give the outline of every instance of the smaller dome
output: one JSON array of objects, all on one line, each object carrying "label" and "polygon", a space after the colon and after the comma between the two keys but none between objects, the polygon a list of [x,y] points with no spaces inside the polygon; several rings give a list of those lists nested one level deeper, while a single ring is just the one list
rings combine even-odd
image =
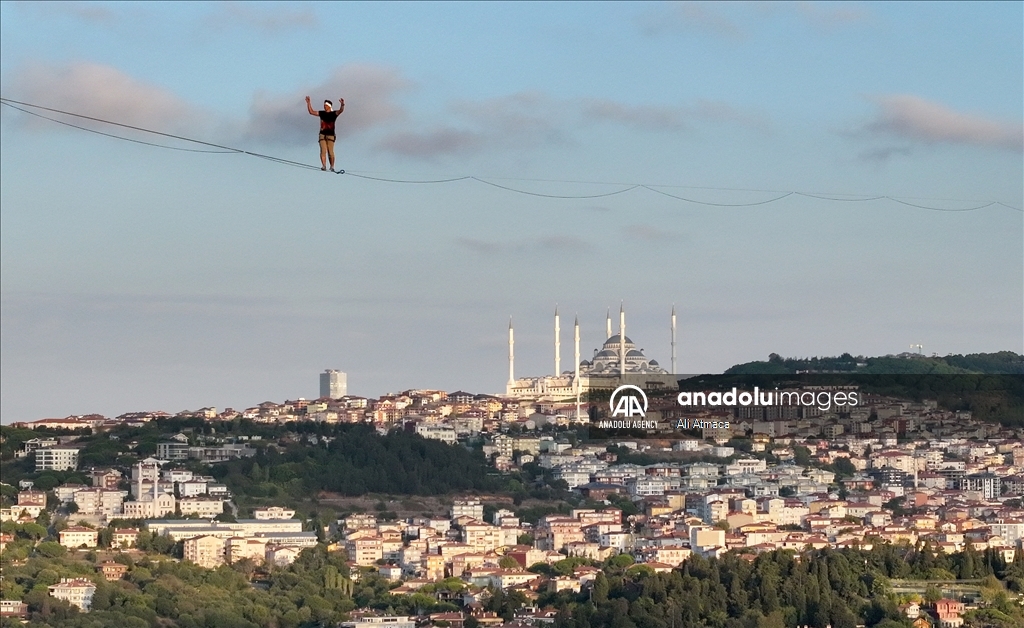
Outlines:
[{"label": "smaller dome", "polygon": [[612,350],[605,349],[596,354],[595,358],[607,357],[611,357],[613,358],[617,356],[616,352],[610,351]]},{"label": "smaller dome", "polygon": [[591,366],[591,363],[590,362],[586,360],[582,360],[579,365],[579,366],[583,367],[587,367]]},{"label": "smaller dome", "polygon": [[654,361],[653,359],[649,361],[650,366],[659,366],[659,364],[655,359]]},{"label": "smaller dome", "polygon": [[627,351],[626,356],[629,357],[644,357],[643,353],[638,350],[635,349]]}]

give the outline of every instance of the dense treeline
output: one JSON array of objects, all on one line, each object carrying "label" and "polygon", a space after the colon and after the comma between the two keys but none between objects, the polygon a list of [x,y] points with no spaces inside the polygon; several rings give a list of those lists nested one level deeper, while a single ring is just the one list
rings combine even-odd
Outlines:
[{"label": "dense treeline", "polygon": [[[996,552],[966,551],[948,556],[922,547],[882,545],[870,550],[777,551],[754,556],[731,553],[720,559],[692,558],[672,573],[657,574],[623,554],[607,560],[590,590],[541,594],[538,603],[558,609],[556,628],[780,628],[801,625],[847,628],[862,624],[874,628],[909,627],[909,622],[899,611],[900,597],[892,593],[893,579],[980,579],[982,608],[967,615],[979,626],[1024,626],[1024,613],[1008,591],[1024,590],[1024,554],[1007,566]],[[30,605],[30,628],[156,628],[163,625],[187,628],[288,628],[334,626],[356,608],[370,608],[401,615],[433,613],[459,609],[452,603],[438,600],[467,589],[466,583],[454,578],[425,586],[412,595],[392,595],[393,585],[374,573],[352,578],[342,553],[328,553],[322,546],[304,551],[291,567],[263,570],[246,561],[212,570],[154,555],[135,562],[124,554],[115,558],[131,567],[124,581],[106,582],[95,573],[95,563],[72,555],[37,555],[16,566],[5,560],[2,592],[5,599],[23,599]],[[48,596],[45,588],[63,577],[87,577],[97,584],[93,610],[86,614]],[[483,606],[507,620],[528,601],[520,593],[495,591]],[[531,572],[570,575],[574,566],[589,561],[577,558],[531,568]],[[930,599],[939,599],[936,589]]]},{"label": "dense treeline", "polygon": [[[936,400],[941,408],[948,410],[969,410],[979,420],[1000,422],[1012,426],[1024,425],[1024,375],[1004,373],[983,374],[932,371],[914,372],[902,372],[896,369],[870,371],[863,369],[848,373],[796,373],[797,368],[812,369],[819,358],[811,360],[786,360],[776,364],[761,362],[735,366],[722,375],[709,375],[686,381],[688,387],[699,386],[726,389],[733,386],[749,387],[758,386],[764,389],[794,385],[857,385],[864,392],[920,401],[924,399]],[[892,358],[887,360],[903,368],[919,363],[934,363],[943,360],[929,358],[915,359]]]},{"label": "dense treeline", "polygon": [[[125,579],[111,583],[98,576],[93,562],[69,556],[35,556],[19,566],[4,566],[3,599],[22,599],[30,606],[30,627],[77,628],[145,628],[167,626],[186,628],[290,628],[338,625],[352,609],[368,607],[399,614],[417,614],[458,610],[452,603],[440,602],[429,594],[435,589],[461,590],[465,585],[459,582],[444,582],[424,588],[423,592],[409,596],[395,596],[389,592],[395,585],[372,573],[357,579],[350,577],[344,553],[327,553],[323,547],[305,550],[288,568],[259,569],[249,560],[211,570],[161,557],[148,557],[136,563],[128,555],[119,555],[115,559],[131,567]],[[91,612],[83,614],[68,604],[48,596],[46,587],[64,577],[86,577],[97,585]]]},{"label": "dense treeline", "polygon": [[799,555],[789,551],[777,551],[754,557],[730,554],[717,561],[693,557],[680,570],[658,575],[639,565],[618,572],[610,569],[599,575],[591,592],[580,596],[559,594],[551,599],[560,609],[555,628],[780,628],[797,625],[840,628],[853,628],[858,625],[887,627],[910,626],[909,620],[898,611],[898,599],[891,591],[890,579],[957,575],[973,578],[989,577],[989,606],[981,613],[990,626],[1019,626],[1024,619],[1019,607],[1002,588],[1001,577],[1018,590],[1024,582],[1024,559],[1007,567],[994,552],[980,553],[971,550],[951,556],[937,555],[929,550],[886,545],[867,551],[850,549],[814,551]]},{"label": "dense treeline", "polygon": [[488,491],[503,487],[498,478],[490,475],[486,460],[480,452],[396,430],[382,436],[368,425],[337,425],[326,434],[317,434],[332,439],[327,446],[311,446],[307,443],[290,443],[283,447],[265,448],[257,456],[216,465],[212,469],[215,476],[225,482],[237,496],[266,497],[300,493],[306,495],[326,491],[355,496],[372,493],[423,495],[438,495],[471,490]]},{"label": "dense treeline", "polygon": [[[203,434],[229,438],[260,437],[247,442],[258,450],[257,456],[208,466],[191,460],[185,464],[197,473],[211,474],[228,485],[234,494],[242,498],[271,498],[291,500],[327,491],[353,496],[375,493],[419,495],[438,495],[469,490],[492,491],[504,489],[506,483],[493,475],[480,451],[427,439],[398,429],[381,436],[371,425],[292,422],[281,425],[256,423],[242,419],[219,423],[205,422],[201,419],[173,418],[156,420],[142,427],[118,427],[108,433],[85,436],[75,444],[82,446],[80,466],[130,466],[141,455],[153,455],[157,443],[180,431],[194,439]],[[29,477],[44,491],[66,481],[87,483],[82,473],[34,472],[33,457],[14,459],[14,453],[27,439],[47,435],[49,431],[20,430],[2,426],[4,460],[0,467],[7,485]]]},{"label": "dense treeline", "polygon": [[962,355],[957,354],[940,357],[915,356],[908,358],[882,356],[878,357],[853,356],[847,353],[834,357],[785,358],[772,353],[767,361],[757,361],[736,365],[726,370],[724,374],[794,374],[807,371],[856,373],[881,375],[894,374],[930,374],[934,375],[975,374],[1009,374],[1024,375],[1024,356],[1011,351]]}]

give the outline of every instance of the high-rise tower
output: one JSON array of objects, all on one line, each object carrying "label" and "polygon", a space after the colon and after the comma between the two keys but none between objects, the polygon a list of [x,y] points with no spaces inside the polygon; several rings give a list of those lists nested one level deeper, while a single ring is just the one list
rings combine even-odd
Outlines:
[{"label": "high-rise tower", "polygon": [[327,398],[336,399],[347,396],[347,374],[338,370],[329,369],[320,374],[320,398]]}]

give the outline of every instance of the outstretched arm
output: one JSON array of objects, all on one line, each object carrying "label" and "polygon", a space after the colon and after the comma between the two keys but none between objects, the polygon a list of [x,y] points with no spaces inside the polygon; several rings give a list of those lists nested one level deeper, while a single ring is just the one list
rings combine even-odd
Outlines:
[{"label": "outstretched arm", "polygon": [[312,108],[311,103],[311,101],[309,96],[305,96],[305,101],[307,105],[308,113],[311,115],[316,116],[319,114]]},{"label": "outstretched arm", "polygon": [[345,107],[345,103],[344,99],[339,97],[339,105],[337,111],[339,114],[343,112]]}]

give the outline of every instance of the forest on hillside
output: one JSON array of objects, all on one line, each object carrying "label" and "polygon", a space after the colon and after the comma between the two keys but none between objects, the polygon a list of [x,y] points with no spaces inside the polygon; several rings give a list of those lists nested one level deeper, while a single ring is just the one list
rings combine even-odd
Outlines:
[{"label": "forest on hillside", "polygon": [[[998,552],[967,550],[949,555],[936,552],[926,545],[882,545],[869,549],[780,550],[757,555],[732,552],[719,559],[691,558],[670,573],[658,573],[622,554],[596,564],[601,570],[593,584],[580,591],[540,592],[535,605],[557,611],[554,628],[782,628],[800,625],[840,628],[910,628],[898,605],[914,598],[924,605],[941,597],[939,589],[929,586],[922,597],[893,592],[894,580],[961,579],[977,583],[978,608],[965,614],[970,625],[1003,628],[1024,625],[1024,614],[1017,598],[1024,586],[1024,553],[1007,565]],[[323,545],[305,550],[292,566],[266,569],[247,560],[210,570],[154,552],[140,559],[120,554],[116,559],[130,567],[125,579],[109,583],[96,573],[94,555],[64,552],[59,545],[12,564],[10,556],[4,556],[3,598],[24,600],[29,604],[30,628],[156,628],[162,626],[189,628],[315,628],[338,625],[357,607],[403,615],[460,610],[448,594],[468,589],[467,583],[455,577],[423,587],[411,595],[392,595],[393,584],[373,573],[350,574],[344,552],[327,552]],[[93,610],[86,614],[46,595],[46,587],[62,577],[87,577],[97,584]],[[522,592],[489,589],[483,596],[484,608],[509,621],[529,600]],[[537,574],[567,575],[588,559],[570,558],[550,566],[538,564],[530,568]],[[477,628],[475,620],[469,619],[466,628]]]}]

